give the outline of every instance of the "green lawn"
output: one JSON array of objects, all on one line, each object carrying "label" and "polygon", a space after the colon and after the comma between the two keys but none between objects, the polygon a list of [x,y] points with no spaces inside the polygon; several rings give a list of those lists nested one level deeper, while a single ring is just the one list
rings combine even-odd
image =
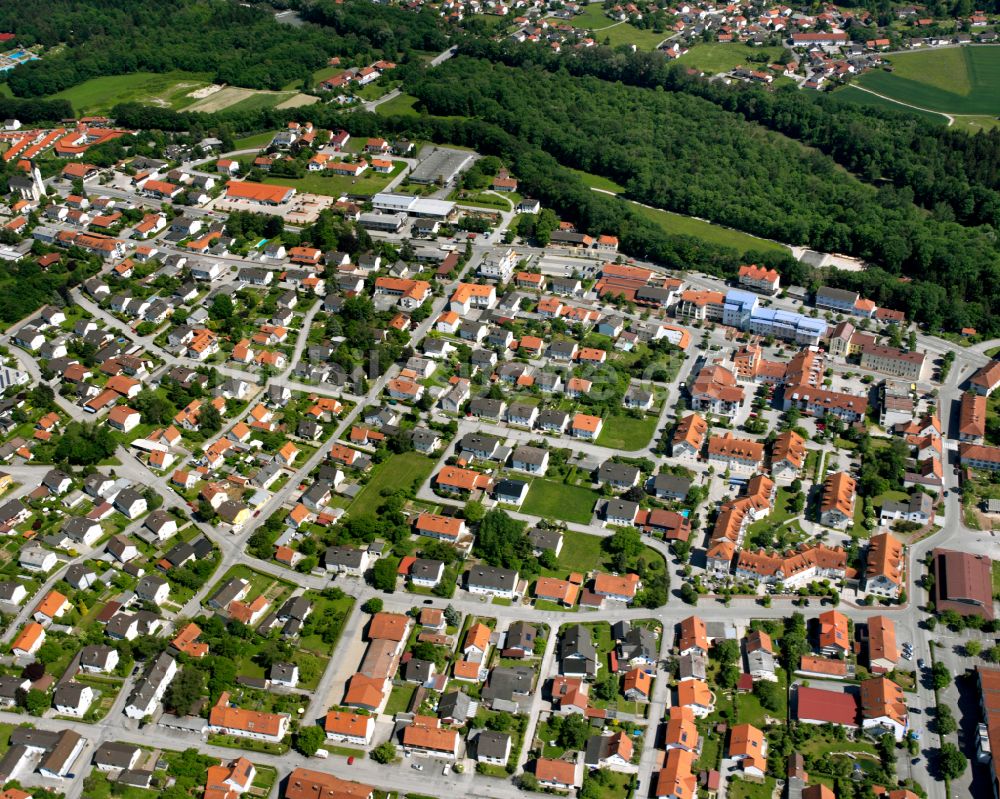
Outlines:
[{"label": "green lawn", "polygon": [[399,115],[418,115],[418,111],[414,108],[419,99],[406,93],[402,93],[397,96],[375,107],[375,112],[380,115],[388,116]]},{"label": "green lawn", "polygon": [[845,740],[841,741],[826,738],[826,733],[822,733],[798,746],[798,751],[805,756],[814,756],[818,757],[828,754],[852,752],[869,754],[877,757],[876,748],[870,743],[864,740],[854,741]]},{"label": "green lawn", "polygon": [[106,76],[92,79],[52,95],[53,99],[67,99],[79,115],[106,112],[117,103],[133,101],[156,105],[165,105],[177,110],[197,101],[186,95],[210,83],[210,74],[179,71],[162,73],[139,72],[123,75]]},{"label": "green lawn", "polygon": [[144,789],[128,786],[113,785],[108,779],[107,774],[94,768],[87,780],[87,787],[84,793],[87,799],[109,799],[112,795],[112,788],[114,788],[113,795],[119,799],[152,799],[161,793],[157,789]]},{"label": "green lawn", "polygon": [[775,779],[769,776],[761,783],[753,783],[737,778],[731,779],[729,784],[727,793],[728,799],[771,799],[775,786]]},{"label": "green lawn", "polygon": [[400,85],[400,81],[392,81],[385,85],[377,81],[366,85],[357,90],[352,92],[356,96],[367,102],[379,99],[390,92],[395,88]]},{"label": "green lawn", "polygon": [[5,754],[9,748],[9,743],[11,734],[16,725],[3,723],[5,724],[0,724],[0,755]]},{"label": "green lawn", "polygon": [[770,57],[766,63],[774,63],[784,55],[785,51],[783,47],[754,47],[740,43],[725,43],[709,42],[692,46],[688,52],[678,58],[677,62],[685,66],[702,71],[709,75],[729,71],[738,66],[753,64],[759,67],[765,63],[758,60],[764,53]]},{"label": "green lawn", "polygon": [[601,547],[602,539],[598,536],[568,530],[563,533],[563,544],[558,558],[561,569],[585,573],[599,567],[603,560],[604,554]]},{"label": "green lawn", "polygon": [[[736,698],[736,705],[739,723],[748,723],[760,728],[765,728],[765,717],[785,719],[787,715],[787,708],[786,703],[778,712],[773,712],[762,707],[757,697],[752,693],[739,693]],[[779,670],[780,684],[784,689],[786,683],[784,672]]]},{"label": "green lawn", "polygon": [[386,704],[384,713],[389,716],[394,716],[398,713],[406,711],[417,686],[411,683],[407,683],[394,687]]},{"label": "green lawn", "polygon": [[640,50],[655,50],[660,43],[670,34],[666,32],[657,32],[653,30],[645,30],[637,28],[628,23],[622,23],[607,28],[603,30],[595,31],[594,38],[599,44],[605,44],[612,47],[617,47],[621,45],[634,45]]},{"label": "green lawn", "polygon": [[238,564],[231,567],[213,587],[205,597],[206,602],[224,585],[232,579],[239,578],[250,582],[250,588],[244,601],[251,601],[261,594],[265,594],[273,606],[278,604],[278,600],[283,599],[295,587],[292,583],[258,572],[243,564]]},{"label": "green lawn", "polygon": [[1000,83],[1000,46],[976,46],[891,54],[886,58],[892,64],[892,71],[874,70],[861,76],[857,82],[863,86],[893,99],[932,111],[973,115],[1000,115],[1000,96],[995,89]]},{"label": "green lawn", "polygon": [[584,7],[583,12],[573,16],[571,21],[575,27],[585,27],[595,31],[612,25],[616,22],[606,15],[604,7],[602,3],[590,3]]},{"label": "green lawn", "polygon": [[381,464],[374,467],[375,471],[369,481],[349,506],[349,511],[356,514],[375,513],[377,507],[382,503],[381,490],[387,487],[402,487],[412,485],[416,488],[425,481],[430,474],[437,461],[415,452],[408,452],[393,455]]},{"label": "green lawn", "polygon": [[370,169],[365,171],[359,178],[322,173],[310,172],[301,178],[267,177],[265,183],[292,187],[301,192],[338,197],[346,193],[355,194],[374,194],[383,190],[386,186],[405,166],[404,162],[396,161],[392,172],[388,174],[377,173]]},{"label": "green lawn", "polygon": [[748,535],[770,528],[777,524],[782,524],[797,515],[789,506],[789,500],[793,494],[787,487],[779,487],[775,497],[773,509],[768,515],[750,525],[748,529]]},{"label": "green lawn", "polygon": [[696,767],[699,771],[717,768],[721,752],[721,737],[717,734],[707,734],[707,729],[703,732],[699,727],[702,746],[702,750],[699,758],[696,763]]},{"label": "green lawn", "polygon": [[658,419],[656,413],[650,413],[639,419],[624,414],[610,417],[606,419],[596,443],[600,446],[621,450],[633,451],[645,448],[649,443],[655,431]]},{"label": "green lawn", "polygon": [[235,140],[234,143],[235,148],[239,150],[246,149],[259,149],[268,145],[273,138],[275,132],[269,131],[267,132],[259,133]]},{"label": "green lawn", "polygon": [[647,206],[629,201],[633,208],[660,227],[669,234],[690,236],[721,245],[735,248],[741,252],[754,251],[772,251],[788,253],[787,247],[775,242],[698,219]]},{"label": "green lawn", "polygon": [[591,489],[580,486],[567,485],[543,479],[535,479],[531,484],[527,497],[522,507],[524,513],[545,518],[561,519],[565,521],[587,524],[591,521],[593,508],[600,495]]}]

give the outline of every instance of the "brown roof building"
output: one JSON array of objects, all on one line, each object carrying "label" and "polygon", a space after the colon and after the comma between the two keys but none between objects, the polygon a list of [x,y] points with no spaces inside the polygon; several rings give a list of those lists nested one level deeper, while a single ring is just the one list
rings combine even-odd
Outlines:
[{"label": "brown roof building", "polygon": [[837,472],[828,476],[824,483],[820,507],[820,522],[824,525],[831,527],[847,527],[853,519],[856,494],[856,482],[847,472]]},{"label": "brown roof building", "polygon": [[330,774],[299,767],[293,770],[289,776],[284,795],[284,799],[371,799],[375,789],[371,786],[339,779]]},{"label": "brown roof building", "polygon": [[994,617],[991,576],[992,560],[986,556],[941,549],[936,549],[933,553],[935,581],[935,602],[937,611],[953,610],[962,615],[978,614],[991,621]]},{"label": "brown roof building", "polygon": [[987,396],[968,392],[962,395],[960,407],[959,426],[959,439],[964,442],[982,443],[986,430]]}]

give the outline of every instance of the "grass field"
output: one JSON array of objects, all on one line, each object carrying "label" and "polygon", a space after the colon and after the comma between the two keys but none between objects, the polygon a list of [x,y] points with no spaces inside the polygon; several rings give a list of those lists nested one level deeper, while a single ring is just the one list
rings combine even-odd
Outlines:
[{"label": "grass field", "polygon": [[642,449],[648,445],[655,431],[658,419],[656,414],[648,414],[640,419],[627,415],[612,416],[606,419],[600,435],[597,440],[597,445],[621,450],[632,451]]},{"label": "grass field", "polygon": [[590,523],[593,506],[600,496],[591,489],[579,486],[568,485],[543,479],[536,479],[532,483],[522,509],[524,513],[546,518],[551,518],[583,524]]},{"label": "grass field", "polygon": [[892,99],[932,111],[964,115],[985,115],[994,116],[1000,114],[1000,95],[996,88],[1000,83],[1000,46],[976,46],[918,52],[898,53],[888,57],[893,69],[892,73],[880,70],[869,72],[859,78],[859,84]]},{"label": "grass field", "polygon": [[211,75],[204,73],[196,73],[180,71],[163,73],[140,72],[124,75],[108,76],[92,79],[53,95],[53,99],[64,99],[69,101],[78,114],[93,114],[107,111],[117,103],[133,101],[179,110],[194,103],[195,99],[186,95],[209,84]]},{"label": "grass field", "polygon": [[891,100],[883,98],[862,90],[856,86],[849,84],[829,95],[838,102],[890,110],[917,116],[927,120],[945,125],[947,124],[947,117],[936,112],[920,110],[903,106]]},{"label": "grass field", "polygon": [[772,63],[784,55],[784,48],[779,46],[769,47],[754,47],[740,43],[703,43],[691,47],[689,51],[678,58],[677,62],[691,68],[700,70],[708,74],[727,72],[736,67],[752,63],[761,64],[758,60],[764,53],[770,57],[768,63]]},{"label": "grass field", "polygon": [[386,116],[401,115],[418,115],[415,106],[419,99],[414,96],[402,93],[397,96],[375,107],[375,113]]},{"label": "grass field", "polygon": [[603,4],[599,3],[590,3],[584,9],[583,13],[574,16],[571,20],[575,27],[584,27],[596,30],[613,25],[614,21],[605,14]]},{"label": "grass field", "polygon": [[269,131],[248,136],[234,141],[234,147],[238,150],[256,148],[262,148],[268,145],[273,138],[275,132]]},{"label": "grass field", "polygon": [[595,31],[594,38],[599,44],[606,44],[612,47],[617,47],[623,45],[634,45],[641,50],[654,50],[670,34],[666,32],[658,32],[651,30],[643,30],[626,23],[622,23],[603,30]]},{"label": "grass field", "polygon": [[566,530],[563,534],[564,538],[558,559],[560,568],[565,571],[574,571],[585,573],[599,567],[604,558],[604,553],[601,547],[602,539],[597,536]]},{"label": "grass field", "polygon": [[[604,15],[602,4],[589,4],[582,14],[573,17],[567,22],[579,30],[592,30],[594,40],[599,44],[606,44],[613,47],[634,44],[638,49],[653,50],[668,36],[668,32],[639,29],[626,22],[619,23]],[[550,18],[554,23],[563,22],[557,18]]]},{"label": "grass field", "polygon": [[408,452],[393,455],[377,467],[374,475],[350,505],[349,511],[356,514],[374,513],[382,501],[381,490],[387,487],[406,487],[412,484],[415,488],[428,477],[437,461],[415,452]]},{"label": "grass field", "polygon": [[568,170],[578,176],[589,187],[612,193],[621,193],[625,191],[625,187],[608,178],[596,175],[567,167]]},{"label": "grass field", "polygon": [[269,177],[265,179],[265,183],[292,187],[302,192],[338,197],[346,193],[355,194],[374,194],[382,190],[405,166],[403,162],[396,162],[391,174],[379,174],[370,169],[357,179],[344,176],[327,175],[323,173],[307,172],[305,176],[299,179],[293,178]]},{"label": "grass field", "polygon": [[699,219],[645,206],[637,203],[632,203],[633,207],[643,215],[660,226],[666,233],[691,236],[721,245],[735,248],[741,252],[752,250],[788,252],[787,248],[781,244],[707,222]]}]

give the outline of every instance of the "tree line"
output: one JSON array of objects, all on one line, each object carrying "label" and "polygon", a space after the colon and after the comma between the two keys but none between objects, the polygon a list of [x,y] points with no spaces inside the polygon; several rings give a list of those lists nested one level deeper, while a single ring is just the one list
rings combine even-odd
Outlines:
[{"label": "tree line", "polygon": [[[913,188],[883,180],[872,186],[844,169],[831,157],[783,136],[767,132],[744,116],[694,93],[624,86],[604,78],[570,74],[578,59],[573,57],[554,71],[535,65],[512,67],[481,59],[457,58],[411,79],[406,86],[432,114],[476,117],[493,123],[555,157],[562,164],[612,178],[626,186],[628,196],[648,204],[726,224],[754,234],[828,251],[852,254],[883,268],[866,281],[877,284],[877,296],[905,296],[915,317],[933,327],[991,327],[995,280],[1000,263],[993,223],[983,219],[983,206],[962,225],[945,199],[939,200],[940,212],[929,213],[916,204]],[[890,284],[902,277],[926,280],[943,288],[900,289]],[[970,195],[992,195],[985,178],[966,184]],[[989,160],[987,147],[971,160]],[[632,75],[629,84],[642,83],[641,76]],[[613,51],[623,62],[631,56]]]}]

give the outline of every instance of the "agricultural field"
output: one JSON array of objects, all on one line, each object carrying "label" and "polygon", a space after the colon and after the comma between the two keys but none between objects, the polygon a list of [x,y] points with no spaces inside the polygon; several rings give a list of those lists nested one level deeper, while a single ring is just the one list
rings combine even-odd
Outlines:
[{"label": "agricultural field", "polygon": [[828,95],[838,102],[855,105],[866,106],[917,116],[928,121],[936,122],[945,126],[948,122],[947,117],[940,113],[908,107],[872,93],[852,84],[848,84]]},{"label": "agricultural field", "polygon": [[274,107],[279,108],[292,108],[317,102],[318,98],[292,91],[265,91],[234,87],[223,87],[198,99],[183,110],[208,113],[221,112],[244,112]]},{"label": "agricultural field", "polygon": [[[695,45],[686,53],[678,58],[676,62],[691,68],[700,70],[710,75],[729,71],[736,67],[751,64],[761,65],[776,62],[784,56],[786,50],[781,46],[763,47],[754,47],[740,43],[705,43]],[[762,60],[763,55],[769,56],[766,61]]]},{"label": "agricultural field", "polygon": [[64,99],[69,101],[77,114],[83,115],[107,112],[116,104],[124,102],[140,102],[145,104],[181,110],[197,102],[197,98],[189,97],[191,93],[210,85],[210,74],[174,71],[165,73],[153,73],[143,72],[95,78],[52,95],[52,99]]},{"label": "agricultural field", "polygon": [[953,115],[993,116],[1000,115],[1000,94],[995,90],[1000,81],[1000,46],[971,46],[965,47],[891,54],[887,59],[891,63],[892,71],[873,71],[859,77],[858,84],[888,98],[923,109]]}]

